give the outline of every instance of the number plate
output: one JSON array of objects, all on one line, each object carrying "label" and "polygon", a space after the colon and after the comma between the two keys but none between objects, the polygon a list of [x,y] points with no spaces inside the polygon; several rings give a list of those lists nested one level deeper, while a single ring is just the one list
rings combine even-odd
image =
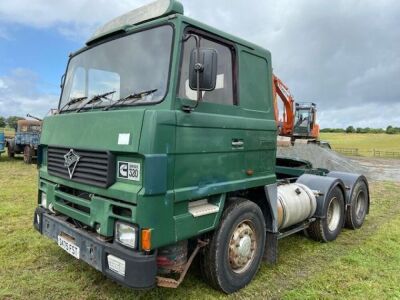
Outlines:
[{"label": "number plate", "polygon": [[58,245],[67,252],[73,256],[78,259],[80,258],[80,248],[67,239],[59,235],[58,238]]}]

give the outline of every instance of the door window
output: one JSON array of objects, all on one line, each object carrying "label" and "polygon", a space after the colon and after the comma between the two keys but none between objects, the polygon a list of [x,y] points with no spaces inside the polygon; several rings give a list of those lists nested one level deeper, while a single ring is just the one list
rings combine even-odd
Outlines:
[{"label": "door window", "polygon": [[[216,84],[216,88],[212,91],[203,91],[203,101],[221,104],[232,105],[234,104],[233,91],[233,77],[232,50],[227,46],[203,37],[200,38],[200,47],[205,48],[211,48],[216,50],[218,55],[217,77]],[[189,65],[191,52],[196,46],[195,40],[191,38],[184,43],[183,50],[183,56],[181,68],[181,74],[179,92],[178,97],[194,100],[197,100],[197,90],[192,90],[189,86]]]}]

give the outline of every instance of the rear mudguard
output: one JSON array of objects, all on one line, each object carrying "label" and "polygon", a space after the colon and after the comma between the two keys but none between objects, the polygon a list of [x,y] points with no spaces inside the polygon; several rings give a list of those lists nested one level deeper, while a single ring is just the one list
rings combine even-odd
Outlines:
[{"label": "rear mudguard", "polygon": [[300,183],[305,185],[314,191],[318,191],[318,195],[316,196],[317,204],[317,208],[314,217],[320,218],[324,218],[325,216],[324,212],[326,211],[326,207],[329,203],[327,196],[332,189],[338,186],[341,190],[345,199],[346,199],[346,190],[345,185],[341,179],[332,177],[320,176],[308,174],[304,174],[298,178],[296,182]]},{"label": "rear mudguard", "polygon": [[362,181],[366,184],[368,192],[368,202],[367,213],[369,213],[370,202],[369,187],[367,178],[363,175],[351,173],[341,172],[336,171],[332,171],[327,174],[327,177],[337,178],[342,180],[345,185],[346,189],[346,206],[351,206],[353,205],[352,201],[354,190],[355,185],[360,181]]}]

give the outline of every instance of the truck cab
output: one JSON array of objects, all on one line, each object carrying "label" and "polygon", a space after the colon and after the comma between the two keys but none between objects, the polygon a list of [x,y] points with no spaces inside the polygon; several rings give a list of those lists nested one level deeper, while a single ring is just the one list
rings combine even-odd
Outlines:
[{"label": "truck cab", "polygon": [[[62,88],[58,114],[44,118],[38,158],[39,179],[38,206],[34,215],[34,226],[42,234],[56,241],[60,247],[120,283],[133,288],[149,288],[155,286],[178,287],[195,256],[199,254],[205,277],[213,287],[231,293],[245,286],[255,275],[263,258],[272,264],[277,258],[277,240],[285,235],[300,231],[325,220],[328,200],[338,199],[332,211],[335,219],[331,233],[310,233],[317,239],[327,241],[335,239],[345,222],[348,195],[341,175],[329,177],[327,170],[314,170],[303,165],[290,165],[285,159],[280,166],[276,166],[276,129],[272,96],[272,65],[270,51],[184,16],[180,2],[161,0],[123,15],[100,28],[84,47],[70,56]],[[348,181],[362,182],[361,212],[357,215],[363,223],[369,202],[366,178],[354,175]],[[300,202],[302,213],[289,216],[289,211],[280,204],[279,193],[293,196],[295,206],[288,204],[295,211]],[[166,276],[179,274],[177,279]],[[284,192],[278,185],[286,186]]]},{"label": "truck cab", "polygon": [[6,141],[6,145],[8,152],[8,157],[11,158],[15,156],[15,154],[23,154],[24,162],[28,164],[32,163],[33,158],[37,157],[37,151],[39,143],[40,138],[41,126],[42,123],[40,119],[34,120],[27,120],[23,119],[17,121],[17,125],[16,132],[14,138],[8,139]]}]

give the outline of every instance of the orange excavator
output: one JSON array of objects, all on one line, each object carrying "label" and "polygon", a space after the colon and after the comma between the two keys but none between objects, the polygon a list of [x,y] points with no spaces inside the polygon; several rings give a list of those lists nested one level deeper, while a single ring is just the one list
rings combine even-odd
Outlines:
[{"label": "orange excavator", "polygon": [[[310,142],[317,141],[319,137],[319,126],[316,122],[316,113],[317,111],[315,103],[296,103],[289,89],[277,76],[273,75],[273,86],[274,108],[275,119],[278,127],[279,136],[289,137],[292,143],[293,142],[300,140],[305,143]],[[283,103],[284,108],[282,116],[280,116],[278,102],[278,96]]]}]

